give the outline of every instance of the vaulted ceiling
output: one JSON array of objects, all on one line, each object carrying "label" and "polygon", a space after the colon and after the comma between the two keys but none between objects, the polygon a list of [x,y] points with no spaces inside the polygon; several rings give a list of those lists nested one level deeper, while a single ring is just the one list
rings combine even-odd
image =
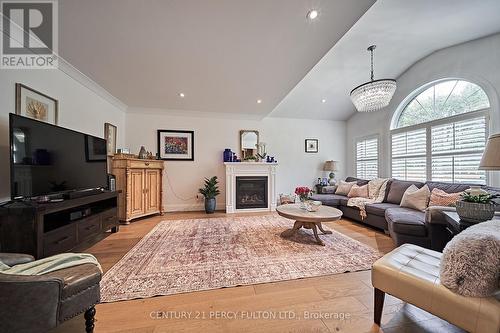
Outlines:
[{"label": "vaulted ceiling", "polygon": [[[375,0],[202,0],[59,0],[59,52],[61,56],[130,107],[138,107],[211,112],[235,113],[262,116],[267,115],[365,12]],[[312,21],[306,18],[308,11],[315,8],[321,10],[319,17]]]},{"label": "vaulted ceiling", "polygon": [[[500,0],[417,0],[359,0],[163,0],[59,0],[59,51],[60,55],[131,108],[148,108],[200,114],[221,113],[257,117],[265,116],[344,120],[355,112],[348,95],[351,89],[369,79],[369,57],[366,46],[378,44],[375,54],[375,76],[395,78],[421,58],[439,49],[500,31]],[[311,21],[305,16],[311,8],[319,11],[319,17]]]}]

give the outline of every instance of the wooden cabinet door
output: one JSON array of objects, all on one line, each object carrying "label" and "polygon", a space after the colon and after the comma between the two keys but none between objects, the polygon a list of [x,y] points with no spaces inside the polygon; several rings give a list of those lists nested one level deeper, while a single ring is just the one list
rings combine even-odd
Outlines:
[{"label": "wooden cabinet door", "polygon": [[161,195],[160,188],[161,184],[160,179],[161,175],[160,174],[161,170],[153,169],[145,169],[145,212],[147,213],[160,212],[160,202],[161,204],[160,195]]},{"label": "wooden cabinet door", "polygon": [[144,199],[144,170],[140,169],[130,169],[129,186],[129,191],[128,195],[130,196],[129,207],[129,218],[136,216],[141,215],[145,213]]}]

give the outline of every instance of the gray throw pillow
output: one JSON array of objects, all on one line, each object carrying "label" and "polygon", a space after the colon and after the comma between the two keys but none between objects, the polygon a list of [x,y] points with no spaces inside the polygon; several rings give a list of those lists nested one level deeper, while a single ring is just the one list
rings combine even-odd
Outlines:
[{"label": "gray throw pillow", "polygon": [[482,297],[490,296],[495,293],[499,285],[500,271],[500,220],[493,220],[495,221],[484,222],[470,227],[453,238],[446,246],[443,253],[440,270],[440,279],[442,284],[453,291],[463,296]]}]

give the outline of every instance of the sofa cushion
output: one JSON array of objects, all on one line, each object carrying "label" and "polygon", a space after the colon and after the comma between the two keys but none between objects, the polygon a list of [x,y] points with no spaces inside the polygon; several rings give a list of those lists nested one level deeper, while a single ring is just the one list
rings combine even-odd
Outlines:
[{"label": "sofa cushion", "polygon": [[321,201],[324,205],[328,206],[332,206],[337,207],[340,203],[340,199],[345,198],[345,196],[338,195],[334,194],[315,194],[311,196],[311,199],[314,200]]},{"label": "sofa cushion", "polygon": [[437,188],[447,193],[453,193],[462,192],[468,189],[472,186],[479,186],[476,184],[477,185],[469,184],[458,184],[439,182],[426,182],[426,183],[431,191],[432,191]]},{"label": "sofa cushion", "polygon": [[339,203],[342,207],[343,206],[347,207],[347,203],[349,199],[349,198],[345,196],[341,196],[343,197],[339,199]]},{"label": "sofa cushion", "polygon": [[351,188],[347,196],[350,198],[359,197],[364,198],[368,198],[368,185],[359,186],[359,185],[354,184]]},{"label": "sofa cushion", "polygon": [[353,177],[347,177],[345,181],[348,182],[355,182],[360,186],[365,185],[369,183],[369,181],[367,180],[362,179]]},{"label": "sofa cushion", "polygon": [[428,206],[430,195],[430,191],[427,185],[425,185],[419,189],[415,185],[411,185],[405,192],[401,201],[400,206],[417,210],[424,211]]},{"label": "sofa cushion", "polygon": [[431,193],[429,204],[429,207],[434,206],[455,206],[457,201],[460,200],[461,196],[463,192],[449,193],[445,192],[445,191],[438,188],[434,188]]},{"label": "sofa cushion", "polygon": [[388,186],[389,188],[385,202],[396,204],[400,204],[404,193],[411,185],[415,185],[416,187],[421,188],[424,184],[425,183],[409,181],[405,181],[394,179],[393,178]]},{"label": "sofa cushion", "polygon": [[366,204],[365,207],[367,214],[371,214],[384,217],[386,209],[391,208],[399,208],[399,205],[390,203],[374,203],[372,204]]},{"label": "sofa cushion", "polygon": [[340,181],[337,187],[335,194],[339,195],[343,195],[347,196],[353,186],[357,184],[356,183],[355,181],[351,182]]},{"label": "sofa cushion", "polygon": [[393,232],[403,234],[415,236],[426,236],[427,232],[425,222],[425,213],[409,208],[400,207],[398,208],[390,208],[386,209],[385,213],[385,217]]}]

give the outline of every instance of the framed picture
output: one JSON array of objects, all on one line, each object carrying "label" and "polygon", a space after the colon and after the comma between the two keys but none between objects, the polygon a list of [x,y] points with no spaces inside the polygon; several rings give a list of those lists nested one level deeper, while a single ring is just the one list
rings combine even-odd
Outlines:
[{"label": "framed picture", "polygon": [[158,158],[164,160],[175,160],[194,161],[194,131],[165,130],[157,130]]},{"label": "framed picture", "polygon": [[55,99],[22,84],[16,82],[16,114],[42,121],[52,124],[57,125],[58,115],[58,101]]},{"label": "framed picture", "polygon": [[85,153],[87,162],[96,162],[107,161],[106,147],[106,143],[103,139],[94,137],[89,135],[85,135]]},{"label": "framed picture", "polygon": [[104,136],[107,142],[107,149],[106,147],[107,156],[114,156],[114,155],[116,151],[116,145],[117,127],[109,123],[105,123],[104,126]]},{"label": "framed picture", "polygon": [[318,139],[305,139],[305,152],[308,153],[318,153]]}]

